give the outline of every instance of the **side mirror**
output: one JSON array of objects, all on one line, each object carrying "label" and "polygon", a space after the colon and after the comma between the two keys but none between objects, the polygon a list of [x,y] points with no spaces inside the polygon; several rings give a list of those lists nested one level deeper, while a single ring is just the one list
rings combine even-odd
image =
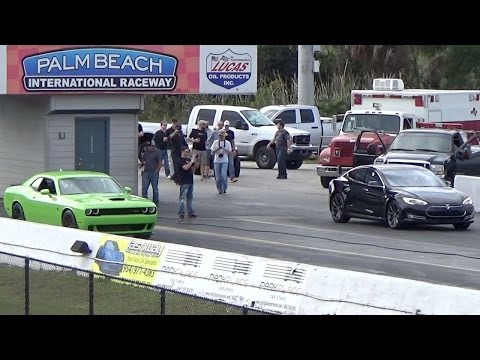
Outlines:
[{"label": "side mirror", "polygon": [[130,194],[132,190],[130,187],[124,187],[124,190],[128,193]]},{"label": "side mirror", "polygon": [[245,123],[240,120],[237,120],[236,124],[235,125],[235,129],[244,130],[248,130],[248,124]]},{"label": "side mirror", "polygon": [[42,189],[40,192],[40,194],[45,195],[50,195],[50,190],[48,189]]}]

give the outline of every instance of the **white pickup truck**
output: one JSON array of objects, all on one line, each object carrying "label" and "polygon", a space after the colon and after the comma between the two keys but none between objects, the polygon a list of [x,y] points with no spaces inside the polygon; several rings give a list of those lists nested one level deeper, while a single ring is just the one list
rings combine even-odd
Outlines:
[{"label": "white pickup truck", "polygon": [[[200,120],[208,121],[209,125],[214,128],[219,121],[229,120],[231,128],[235,134],[235,142],[238,151],[238,155],[252,159],[256,161],[258,167],[262,169],[272,169],[276,163],[276,156],[273,149],[267,148],[267,144],[272,140],[277,129],[275,124],[267,117],[258,110],[253,108],[237,106],[215,105],[196,105],[191,111],[185,133],[188,135],[192,129],[197,127],[197,122]],[[290,133],[292,140],[291,153],[287,155],[287,168],[292,169],[297,169],[302,165],[304,160],[310,157],[318,149],[310,143],[310,135],[308,132],[286,126],[286,130]]]},{"label": "white pickup truck", "polygon": [[311,136],[311,143],[318,149],[322,149],[328,146],[332,138],[339,134],[340,126],[333,128],[332,118],[321,117],[319,110],[316,106],[291,104],[292,105],[271,105],[261,108],[260,111],[273,121],[277,119],[281,119],[285,122],[287,126],[309,132]]}]

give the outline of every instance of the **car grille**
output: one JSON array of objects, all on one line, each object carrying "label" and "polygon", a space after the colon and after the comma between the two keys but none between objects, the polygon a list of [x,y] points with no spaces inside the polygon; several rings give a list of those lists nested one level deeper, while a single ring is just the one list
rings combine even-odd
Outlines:
[{"label": "car grille", "polygon": [[427,169],[430,169],[430,163],[426,161],[405,160],[399,159],[387,159],[386,164],[397,164],[412,165],[419,166],[423,167]]},{"label": "car grille", "polygon": [[102,232],[121,232],[136,231],[147,230],[151,227],[150,225],[152,224],[117,224],[115,225],[96,225],[95,227],[97,231]]},{"label": "car grille", "polygon": [[294,135],[293,141],[295,144],[296,145],[301,145],[299,146],[308,145],[306,146],[310,145],[310,135],[296,135],[295,137]]},{"label": "car grille", "polygon": [[342,143],[336,143],[332,146],[333,152],[334,153],[330,155],[336,156],[335,153],[335,149],[340,149],[340,157],[352,157],[353,155],[354,143],[352,142],[345,143],[341,142]]},{"label": "car grille", "polygon": [[448,218],[455,217],[464,217],[466,213],[466,212],[463,207],[464,206],[449,206],[443,205],[445,206],[432,206],[428,207],[426,211],[426,215],[430,217],[450,217]]},{"label": "car grille", "polygon": [[145,209],[143,208],[112,208],[110,209],[100,209],[99,214],[100,215],[127,215],[142,214],[142,209]]}]

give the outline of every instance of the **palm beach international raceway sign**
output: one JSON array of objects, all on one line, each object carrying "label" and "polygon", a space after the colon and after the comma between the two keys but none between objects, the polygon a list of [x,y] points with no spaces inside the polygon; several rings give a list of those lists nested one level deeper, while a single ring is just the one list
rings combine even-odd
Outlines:
[{"label": "palm beach international raceway sign", "polygon": [[48,94],[71,93],[146,93],[209,94],[254,94],[257,90],[257,45],[127,45],[123,46],[37,45],[0,45],[0,94]]}]

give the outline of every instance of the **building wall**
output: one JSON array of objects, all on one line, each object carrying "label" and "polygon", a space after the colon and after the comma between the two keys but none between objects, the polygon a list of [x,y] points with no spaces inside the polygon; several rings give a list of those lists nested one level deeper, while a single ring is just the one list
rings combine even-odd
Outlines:
[{"label": "building wall", "polygon": [[2,196],[5,189],[10,185],[22,182],[36,172],[43,171],[45,166],[45,115],[48,111],[49,103],[49,96],[14,96],[0,95],[0,196]]},{"label": "building wall", "polygon": [[[107,113],[89,114],[76,113],[72,114],[53,114],[48,116],[47,127],[47,170],[75,170],[75,118],[78,117],[86,118],[91,117],[109,117],[109,132],[110,136],[109,143],[109,174],[119,181],[121,185],[131,187],[135,194],[138,187],[137,148],[137,116],[134,114],[105,114]],[[59,139],[59,132],[65,132],[65,139]]]},{"label": "building wall", "polygon": [[[138,149],[137,130],[138,111],[143,110],[143,97],[138,95],[107,94],[109,95],[64,95],[52,96],[50,105],[52,114],[48,115],[47,128],[47,170],[70,169],[75,169],[75,117],[109,117],[109,169],[108,173],[123,185],[131,187],[133,193],[137,194],[138,184],[137,149]],[[65,139],[58,138],[60,131],[65,133]]]}]

